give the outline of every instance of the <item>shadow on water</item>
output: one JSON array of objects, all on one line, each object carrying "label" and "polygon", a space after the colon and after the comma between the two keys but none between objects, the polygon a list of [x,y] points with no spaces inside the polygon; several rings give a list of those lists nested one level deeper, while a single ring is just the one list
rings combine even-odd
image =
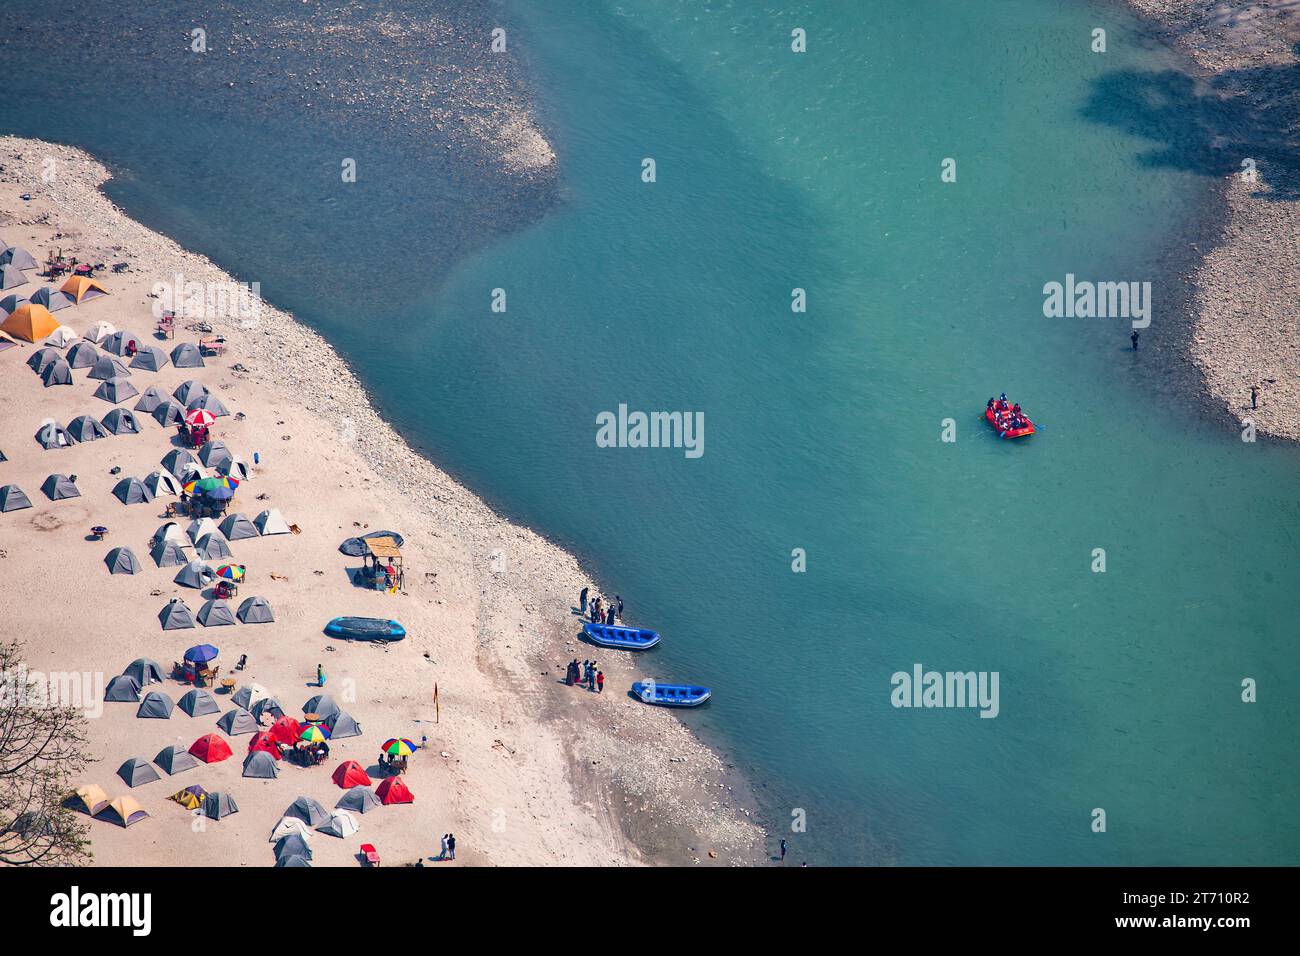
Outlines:
[{"label": "shadow on water", "polygon": [[1262,197],[1287,202],[1300,197],[1300,63],[1225,71],[1207,82],[1174,70],[1150,73],[1126,69],[1097,78],[1081,114],[1084,118],[1157,143],[1140,155],[1139,163],[1148,168],[1169,168],[1217,178],[1242,171],[1245,159],[1253,159],[1273,188]]}]

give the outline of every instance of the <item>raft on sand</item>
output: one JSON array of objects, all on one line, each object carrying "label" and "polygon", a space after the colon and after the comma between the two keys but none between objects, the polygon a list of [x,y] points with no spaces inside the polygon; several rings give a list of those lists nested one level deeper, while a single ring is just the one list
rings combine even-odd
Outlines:
[{"label": "raft on sand", "polygon": [[619,649],[640,650],[652,647],[660,641],[659,633],[649,630],[612,625],[589,623],[584,625],[583,631],[591,641],[602,646]]},{"label": "raft on sand", "polygon": [[407,635],[404,627],[394,620],[359,617],[339,617],[330,621],[324,628],[325,633],[330,636],[351,640],[378,641],[388,642],[401,640]]}]

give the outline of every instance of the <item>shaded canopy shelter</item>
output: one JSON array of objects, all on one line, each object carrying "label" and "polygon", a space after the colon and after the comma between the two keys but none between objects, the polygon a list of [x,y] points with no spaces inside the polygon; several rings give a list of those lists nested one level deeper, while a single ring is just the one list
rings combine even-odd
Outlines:
[{"label": "shaded canopy shelter", "polygon": [[255,701],[250,709],[253,714],[260,722],[265,715],[269,715],[273,719],[277,719],[284,716],[283,708],[277,698],[273,697],[265,697]]},{"label": "shaded canopy shelter", "polygon": [[169,361],[165,352],[154,346],[147,345],[139,347],[128,368],[155,372],[160,371]]},{"label": "shaded canopy shelter", "polygon": [[199,766],[199,761],[185,749],[174,745],[169,745],[161,750],[153,761],[171,776],[176,774]]},{"label": "shaded canopy shelter", "polygon": [[58,385],[73,385],[73,380],[69,364],[62,359],[47,366],[41,374],[43,385],[47,388]]},{"label": "shaded canopy shelter", "polygon": [[185,565],[175,577],[174,582],[183,586],[197,589],[201,589],[211,584],[216,578],[215,572],[206,564],[198,560],[194,560]]},{"label": "shaded canopy shelter", "polygon": [[331,733],[331,739],[340,739],[359,736],[363,733],[361,727],[355,719],[345,712],[340,712],[327,716],[324,723]]},{"label": "shaded canopy shelter", "polygon": [[141,430],[139,422],[131,411],[119,407],[110,411],[102,421],[103,426],[112,435],[138,434]]},{"label": "shaded canopy shelter", "polygon": [[387,536],[369,537],[362,540],[365,547],[365,564],[363,575],[371,582],[376,589],[386,589],[394,586],[400,590],[404,585],[404,565],[401,549],[394,538]]},{"label": "shaded canopy shelter", "polygon": [[0,486],[0,514],[33,507],[26,494],[17,485],[11,484]]},{"label": "shaded canopy shelter", "polygon": [[196,626],[192,612],[183,601],[177,598],[172,598],[159,613],[159,617],[163,630],[183,629],[192,628]]},{"label": "shaded canopy shelter", "polygon": [[140,336],[125,330],[118,330],[100,341],[100,347],[120,357],[126,355],[132,346],[137,350],[148,346],[146,340]]},{"label": "shaded canopy shelter", "polygon": [[414,796],[400,775],[384,779],[376,789],[376,795],[384,805],[414,803]]},{"label": "shaded canopy shelter", "polygon": [[157,567],[184,566],[188,561],[187,557],[177,542],[164,540],[155,543],[151,551],[151,556]]},{"label": "shaded canopy shelter", "polygon": [[119,768],[117,772],[124,782],[132,788],[161,779],[158,773],[149,762],[139,757],[132,757],[125,761]]},{"label": "shaded canopy shelter", "polygon": [[242,602],[237,612],[238,619],[241,623],[248,624],[269,623],[274,622],[274,615],[270,603],[262,596],[251,596]]},{"label": "shaded canopy shelter", "polygon": [[130,382],[123,378],[114,378],[103,382],[94,392],[94,396],[114,404],[120,403],[138,395],[138,391]]},{"label": "shaded canopy shelter", "polygon": [[0,323],[0,329],[15,338],[32,343],[43,340],[53,333],[60,324],[45,306],[28,301],[21,304]]},{"label": "shaded canopy shelter", "polygon": [[112,355],[100,354],[89,374],[90,379],[106,381],[116,378],[129,378],[131,374],[124,363],[118,358]]},{"label": "shaded canopy shelter", "polygon": [[259,537],[259,531],[253,522],[240,513],[231,513],[221,522],[219,529],[222,535],[229,541],[233,541]]},{"label": "shaded canopy shelter", "polygon": [[169,719],[174,708],[174,703],[168,696],[156,691],[151,691],[144,695],[136,714],[137,718],[146,718]]},{"label": "shaded canopy shelter", "polygon": [[25,284],[30,281],[17,266],[10,264],[8,265],[0,265],[0,290],[15,288]]},{"label": "shaded canopy shelter", "polygon": [[214,697],[206,690],[196,688],[189,691],[179,700],[178,705],[186,714],[192,717],[197,717],[220,713],[220,708]]},{"label": "shaded canopy shelter", "polygon": [[238,807],[233,798],[224,792],[214,792],[206,795],[202,807],[204,815],[215,820],[219,820],[234,813],[238,812]]},{"label": "shaded canopy shelter", "polygon": [[76,305],[75,299],[65,293],[51,287],[44,287],[32,294],[29,301],[42,306],[52,312],[61,310]]},{"label": "shaded canopy shelter", "polygon": [[264,510],[253,520],[261,535],[270,535],[291,533],[291,529],[277,508]]},{"label": "shaded canopy shelter", "polygon": [[60,349],[66,348],[79,340],[77,333],[69,327],[61,325],[46,339],[46,344]]},{"label": "shaded canopy shelter", "polygon": [[116,821],[124,828],[129,827],[150,816],[138,802],[129,796],[122,796],[110,801],[108,805],[97,816]]},{"label": "shaded canopy shelter", "polygon": [[372,782],[368,775],[358,762],[350,759],[340,764],[333,773],[331,778],[335,784],[344,789],[349,789],[356,786],[369,787]]},{"label": "shaded canopy shelter", "polygon": [[104,790],[95,783],[77,788],[71,800],[73,806],[92,816],[108,806],[109,799]]},{"label": "shaded canopy shelter", "polygon": [[266,779],[272,779],[278,777],[278,768],[277,761],[263,750],[256,750],[248,754],[244,760],[242,776],[247,777]]},{"label": "shaded canopy shelter", "polygon": [[182,404],[187,405],[192,401],[200,396],[208,394],[210,390],[205,386],[195,380],[187,380],[177,387],[173,392],[173,397]]},{"label": "shaded canopy shelter", "polygon": [[192,399],[186,403],[187,410],[203,409],[208,411],[216,417],[228,416],[231,414],[224,404],[214,395],[210,393],[205,393]]},{"label": "shaded canopy shelter", "polygon": [[[168,798],[188,810],[193,810],[201,808],[208,794],[206,790],[200,785],[193,785],[179,791]],[[197,760],[193,763],[197,767]]]},{"label": "shaded canopy shelter", "polygon": [[171,361],[176,368],[193,368],[204,367],[205,363],[200,350],[197,345],[190,343],[180,343],[171,351]]},{"label": "shaded canopy shelter", "polygon": [[303,713],[314,713],[325,719],[342,711],[328,694],[319,694],[310,698],[303,706]]},{"label": "shaded canopy shelter", "polygon": [[5,246],[0,253],[0,265],[12,265],[21,270],[39,269],[39,265],[30,252],[22,247],[12,246]]},{"label": "shaded canopy shelter", "polygon": [[160,406],[169,401],[169,397],[156,385],[151,385],[145,389],[133,407],[135,411],[148,414],[152,413]]},{"label": "shaded canopy shelter", "polygon": [[31,369],[38,374],[42,373],[47,366],[63,358],[62,354],[55,348],[48,346],[44,346],[36,351],[27,359],[25,364]]},{"label": "shaded canopy shelter", "polygon": [[114,487],[113,494],[125,505],[148,503],[153,500],[153,495],[139,479],[132,477],[121,479]]},{"label": "shaded canopy shelter", "polygon": [[89,415],[79,415],[68,424],[67,431],[78,443],[93,441],[108,437],[108,432],[102,424]]},{"label": "shaded canopy shelter", "polygon": [[345,838],[359,832],[359,822],[352,811],[336,809],[331,812],[331,817],[329,821],[317,827],[319,832],[338,837]]},{"label": "shaded canopy shelter", "polygon": [[181,486],[173,476],[165,472],[153,471],[144,480],[145,485],[156,497],[162,494],[176,496],[180,494]]},{"label": "shaded canopy shelter", "polygon": [[95,279],[84,276],[72,276],[64,283],[60,290],[74,298],[78,304],[88,300],[109,294]]},{"label": "shaded canopy shelter", "polygon": [[224,537],[219,533],[208,533],[199,538],[195,545],[196,553],[199,557],[209,560],[216,560],[233,556],[231,551]]},{"label": "shaded canopy shelter", "polygon": [[233,755],[231,749],[224,739],[214,733],[210,733],[199,738],[189,747],[189,752],[198,759],[206,763],[214,763],[227,759]]},{"label": "shaded canopy shelter", "polygon": [[76,497],[80,497],[80,493],[75,484],[69,476],[61,474],[50,474],[42,485],[42,492],[51,500],[61,500]]},{"label": "shaded canopy shelter", "polygon": [[356,538],[348,538],[340,545],[339,549],[343,554],[353,557],[363,557],[367,552],[365,541],[370,539],[379,538],[391,538],[399,548],[404,546],[404,539],[402,535],[393,531],[381,530]]},{"label": "shaded canopy shelter", "polygon": [[254,704],[269,697],[269,692],[258,683],[241,685],[232,696],[232,702],[237,706],[247,710],[252,710]]},{"label": "shaded canopy shelter", "polygon": [[351,810],[363,814],[382,805],[380,800],[374,791],[368,787],[359,785],[353,787],[343,794],[336,804],[336,808]]},{"label": "shaded canopy shelter", "polygon": [[110,680],[106,688],[104,698],[106,702],[140,702],[140,685],[133,677],[126,675],[117,675]]},{"label": "shaded canopy shelter", "polygon": [[162,668],[154,661],[147,658],[138,658],[130,663],[123,671],[123,675],[133,677],[141,687],[154,683],[159,683],[163,681]]},{"label": "shaded canopy shelter", "polygon": [[180,478],[180,473],[179,469],[184,465],[193,463],[197,460],[186,450],[182,449],[174,449],[166,454],[160,462],[173,476]]},{"label": "shaded canopy shelter", "polygon": [[36,435],[36,440],[47,450],[71,447],[76,441],[64,427],[55,422],[48,422],[39,429]]},{"label": "shaded canopy shelter", "polygon": [[212,440],[203,444],[198,453],[199,460],[207,467],[216,468],[232,460],[233,456],[224,442],[219,440]]},{"label": "shaded canopy shelter", "polygon": [[218,722],[218,726],[230,736],[236,736],[256,733],[259,729],[256,719],[248,711],[240,709],[233,709],[222,715]]},{"label": "shaded canopy shelter", "polygon": [[70,366],[75,369],[93,367],[104,357],[92,343],[87,341],[81,341],[72,346],[67,353],[67,360]]},{"label": "shaded canopy shelter", "polygon": [[105,560],[111,574],[137,574],[141,569],[140,563],[132,551],[126,547],[119,546],[110,550]]},{"label": "shaded canopy shelter", "polygon": [[198,614],[198,621],[206,627],[234,625],[236,620],[229,606],[225,601],[218,599],[210,599],[203,605]]},{"label": "shaded canopy shelter", "polygon": [[329,813],[318,801],[306,796],[298,796],[285,812],[284,816],[299,819],[310,827],[315,827],[329,820]]},{"label": "shaded canopy shelter", "polygon": [[183,422],[185,410],[177,401],[168,400],[155,408],[151,414],[158,423],[164,427],[170,427],[178,425]]}]

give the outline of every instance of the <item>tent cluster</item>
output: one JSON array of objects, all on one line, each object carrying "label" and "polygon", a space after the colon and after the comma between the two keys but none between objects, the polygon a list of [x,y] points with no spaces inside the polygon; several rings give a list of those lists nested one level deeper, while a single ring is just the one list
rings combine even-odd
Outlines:
[{"label": "tent cluster", "polygon": [[[163,607],[158,616],[163,630],[187,629],[196,627],[196,623],[206,627],[230,626],[237,623],[248,624],[270,623],[274,621],[274,614],[269,602],[262,596],[250,596],[241,602],[237,610],[233,610],[225,600],[214,598],[207,600],[196,615],[181,598],[173,598]],[[182,576],[189,578],[192,573],[200,580],[206,566],[196,562],[192,562],[184,567],[177,578],[179,584]],[[189,586],[202,587],[201,583]],[[197,569],[191,570],[197,564]]]},{"label": "tent cluster", "polygon": [[[58,289],[47,287],[39,289],[29,297],[13,294],[0,298],[0,330],[12,337],[32,343],[55,336],[62,327],[51,313],[109,294],[96,280],[87,276],[72,276]],[[31,281],[24,273],[38,268],[37,262],[27,250],[17,247],[8,247],[0,251],[0,291],[19,287]],[[64,342],[69,340],[66,333],[57,337]]]}]

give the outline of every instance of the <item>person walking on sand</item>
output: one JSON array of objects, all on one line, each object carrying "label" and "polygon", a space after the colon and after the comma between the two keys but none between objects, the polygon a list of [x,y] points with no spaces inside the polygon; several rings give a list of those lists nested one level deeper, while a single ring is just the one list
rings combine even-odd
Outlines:
[{"label": "person walking on sand", "polygon": [[605,681],[603,671],[597,671],[596,677],[597,693],[603,693],[603,689]]},{"label": "person walking on sand", "polygon": [[[1252,410],[1257,409],[1257,401],[1259,394],[1258,386],[1252,385],[1250,390],[1251,398],[1251,406]],[[75,477],[74,482],[75,484]]]},{"label": "person walking on sand", "polygon": [[326,676],[322,664],[318,663],[317,670],[317,687],[324,687],[326,682]]},{"label": "person walking on sand", "polygon": [[580,610],[580,614],[584,614],[586,612],[589,589],[586,585],[580,590],[580,600],[579,604]]},{"label": "person walking on sand", "polygon": [[617,607],[617,617],[621,622],[624,618],[623,612],[624,610],[624,603],[620,595],[616,595],[615,599]]},{"label": "person walking on sand", "polygon": [[456,839],[453,833],[449,833],[447,837],[447,850],[449,855],[449,859],[455,861]]},{"label": "person walking on sand", "polygon": [[440,860],[444,860],[447,858],[448,850],[448,834],[444,834],[441,838],[440,854],[438,858]]},{"label": "person walking on sand", "polygon": [[1132,350],[1135,352],[1138,350],[1139,338],[1140,333],[1135,328],[1131,333]]},{"label": "person walking on sand", "polygon": [[594,692],[596,688],[596,675],[597,671],[594,660],[589,670],[588,688],[590,692]]}]

